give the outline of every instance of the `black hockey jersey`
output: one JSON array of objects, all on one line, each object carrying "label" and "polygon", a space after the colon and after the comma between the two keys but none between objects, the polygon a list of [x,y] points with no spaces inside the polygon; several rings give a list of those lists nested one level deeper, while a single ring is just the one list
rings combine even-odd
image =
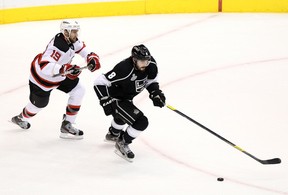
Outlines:
[{"label": "black hockey jersey", "polygon": [[134,65],[132,57],[129,57],[116,65],[113,69],[109,71],[105,74],[99,76],[94,82],[96,94],[100,100],[102,97],[109,96],[120,100],[123,99],[127,99],[131,100],[146,88],[150,92],[159,89],[159,84],[157,80],[158,71],[157,64],[154,58],[152,57],[148,65],[144,71],[137,70]]}]

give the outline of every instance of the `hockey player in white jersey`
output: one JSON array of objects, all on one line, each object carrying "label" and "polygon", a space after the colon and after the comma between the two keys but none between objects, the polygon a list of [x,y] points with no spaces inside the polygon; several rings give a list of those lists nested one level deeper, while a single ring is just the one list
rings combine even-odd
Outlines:
[{"label": "hockey player in white jersey", "polygon": [[29,83],[30,90],[29,101],[20,114],[12,118],[12,122],[24,129],[30,128],[29,119],[35,116],[41,110],[48,105],[50,94],[53,89],[57,89],[69,95],[68,101],[60,130],[60,138],[83,139],[83,131],[72,126],[76,119],[77,114],[81,106],[81,104],[85,91],[84,86],[80,83],[79,78],[81,71],[79,66],[71,64],[73,58],[77,53],[87,61],[87,68],[92,72],[100,68],[100,64],[98,55],[88,50],[83,42],[78,39],[78,35],[80,28],[78,22],[69,20],[61,21],[60,28],[60,33],[56,34],[48,44],[44,52],[37,55],[34,59],[31,64]]}]

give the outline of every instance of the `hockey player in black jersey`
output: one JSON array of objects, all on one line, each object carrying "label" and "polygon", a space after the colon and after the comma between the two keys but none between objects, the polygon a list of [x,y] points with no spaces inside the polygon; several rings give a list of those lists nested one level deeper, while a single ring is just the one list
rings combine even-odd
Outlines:
[{"label": "hockey player in black jersey", "polygon": [[[128,145],[143,131],[148,127],[148,120],[144,113],[133,104],[133,98],[146,88],[150,94],[149,96],[155,106],[161,107],[165,106],[165,97],[159,86],[157,79],[158,71],[156,60],[150,55],[149,51],[143,44],[132,47],[131,56],[118,63],[114,68],[105,74],[101,75],[95,80],[94,89],[100,101],[100,104],[103,108],[106,115],[112,115],[113,119],[112,121],[105,139],[108,141],[115,141],[115,147],[126,159],[131,160],[134,158],[134,154],[130,149]],[[125,123],[129,125],[124,132]]]}]

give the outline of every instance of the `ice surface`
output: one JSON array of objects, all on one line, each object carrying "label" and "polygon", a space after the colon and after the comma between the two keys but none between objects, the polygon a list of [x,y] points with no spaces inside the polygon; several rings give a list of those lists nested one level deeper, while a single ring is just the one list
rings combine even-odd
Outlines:
[{"label": "ice surface", "polygon": [[[67,95],[56,90],[52,92],[49,105],[30,121],[32,126],[29,130],[23,130],[7,121],[20,112],[27,103],[29,94],[28,86],[29,66],[36,54],[43,51],[50,40],[59,30],[60,20],[0,25],[1,78],[0,99],[1,104],[0,159],[0,194],[10,195],[53,194],[125,194],[206,195],[217,194],[226,195],[253,195],[288,194],[288,158],[287,151],[288,119],[288,14],[223,14],[191,14],[106,17],[78,19],[81,25],[81,38],[89,48],[100,55],[102,66],[101,70],[91,73],[86,70],[79,76],[86,87],[86,95],[77,119],[77,126],[85,132],[84,140],[63,140],[58,137],[62,116],[65,111]],[[130,147],[136,155],[133,163],[128,163],[114,154],[114,145],[102,141],[109,127],[111,118],[105,116],[93,90],[93,82],[96,77],[110,69],[121,60],[129,56],[132,46],[140,43],[145,44],[158,62],[160,83],[169,104],[259,158],[266,159],[278,157],[282,159],[282,163],[278,165],[263,165],[244,154],[167,108],[155,108],[145,92],[135,98],[135,103],[149,119],[149,127],[133,143]],[[76,58],[74,62],[83,65],[83,60]],[[225,182],[218,182],[217,177],[223,177]]]}]

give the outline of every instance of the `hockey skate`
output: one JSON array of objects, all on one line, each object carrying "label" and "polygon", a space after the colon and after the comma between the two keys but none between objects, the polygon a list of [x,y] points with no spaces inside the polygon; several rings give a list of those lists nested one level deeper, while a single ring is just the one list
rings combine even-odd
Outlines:
[{"label": "hockey skate", "polygon": [[116,146],[115,153],[118,155],[129,162],[133,162],[133,159],[135,155],[134,154],[130,149],[128,144],[125,143],[123,139],[120,138],[116,141],[115,148]]},{"label": "hockey skate", "polygon": [[30,124],[28,121],[23,120],[23,118],[21,114],[20,114],[16,116],[14,116],[11,120],[11,122],[17,125],[23,129],[29,129],[31,125]]},{"label": "hockey skate", "polygon": [[72,124],[68,121],[64,120],[66,119],[66,115],[64,113],[62,124],[60,129],[61,133],[60,134],[60,138],[67,139],[75,139],[80,140],[78,139],[83,139],[83,133],[84,135],[83,131],[76,128],[72,126]]},{"label": "hockey skate", "polygon": [[105,139],[104,141],[108,142],[112,142],[115,143],[119,137],[123,134],[123,131],[121,131],[117,134],[114,134],[112,131],[112,127],[109,127],[108,133],[106,134]]}]

